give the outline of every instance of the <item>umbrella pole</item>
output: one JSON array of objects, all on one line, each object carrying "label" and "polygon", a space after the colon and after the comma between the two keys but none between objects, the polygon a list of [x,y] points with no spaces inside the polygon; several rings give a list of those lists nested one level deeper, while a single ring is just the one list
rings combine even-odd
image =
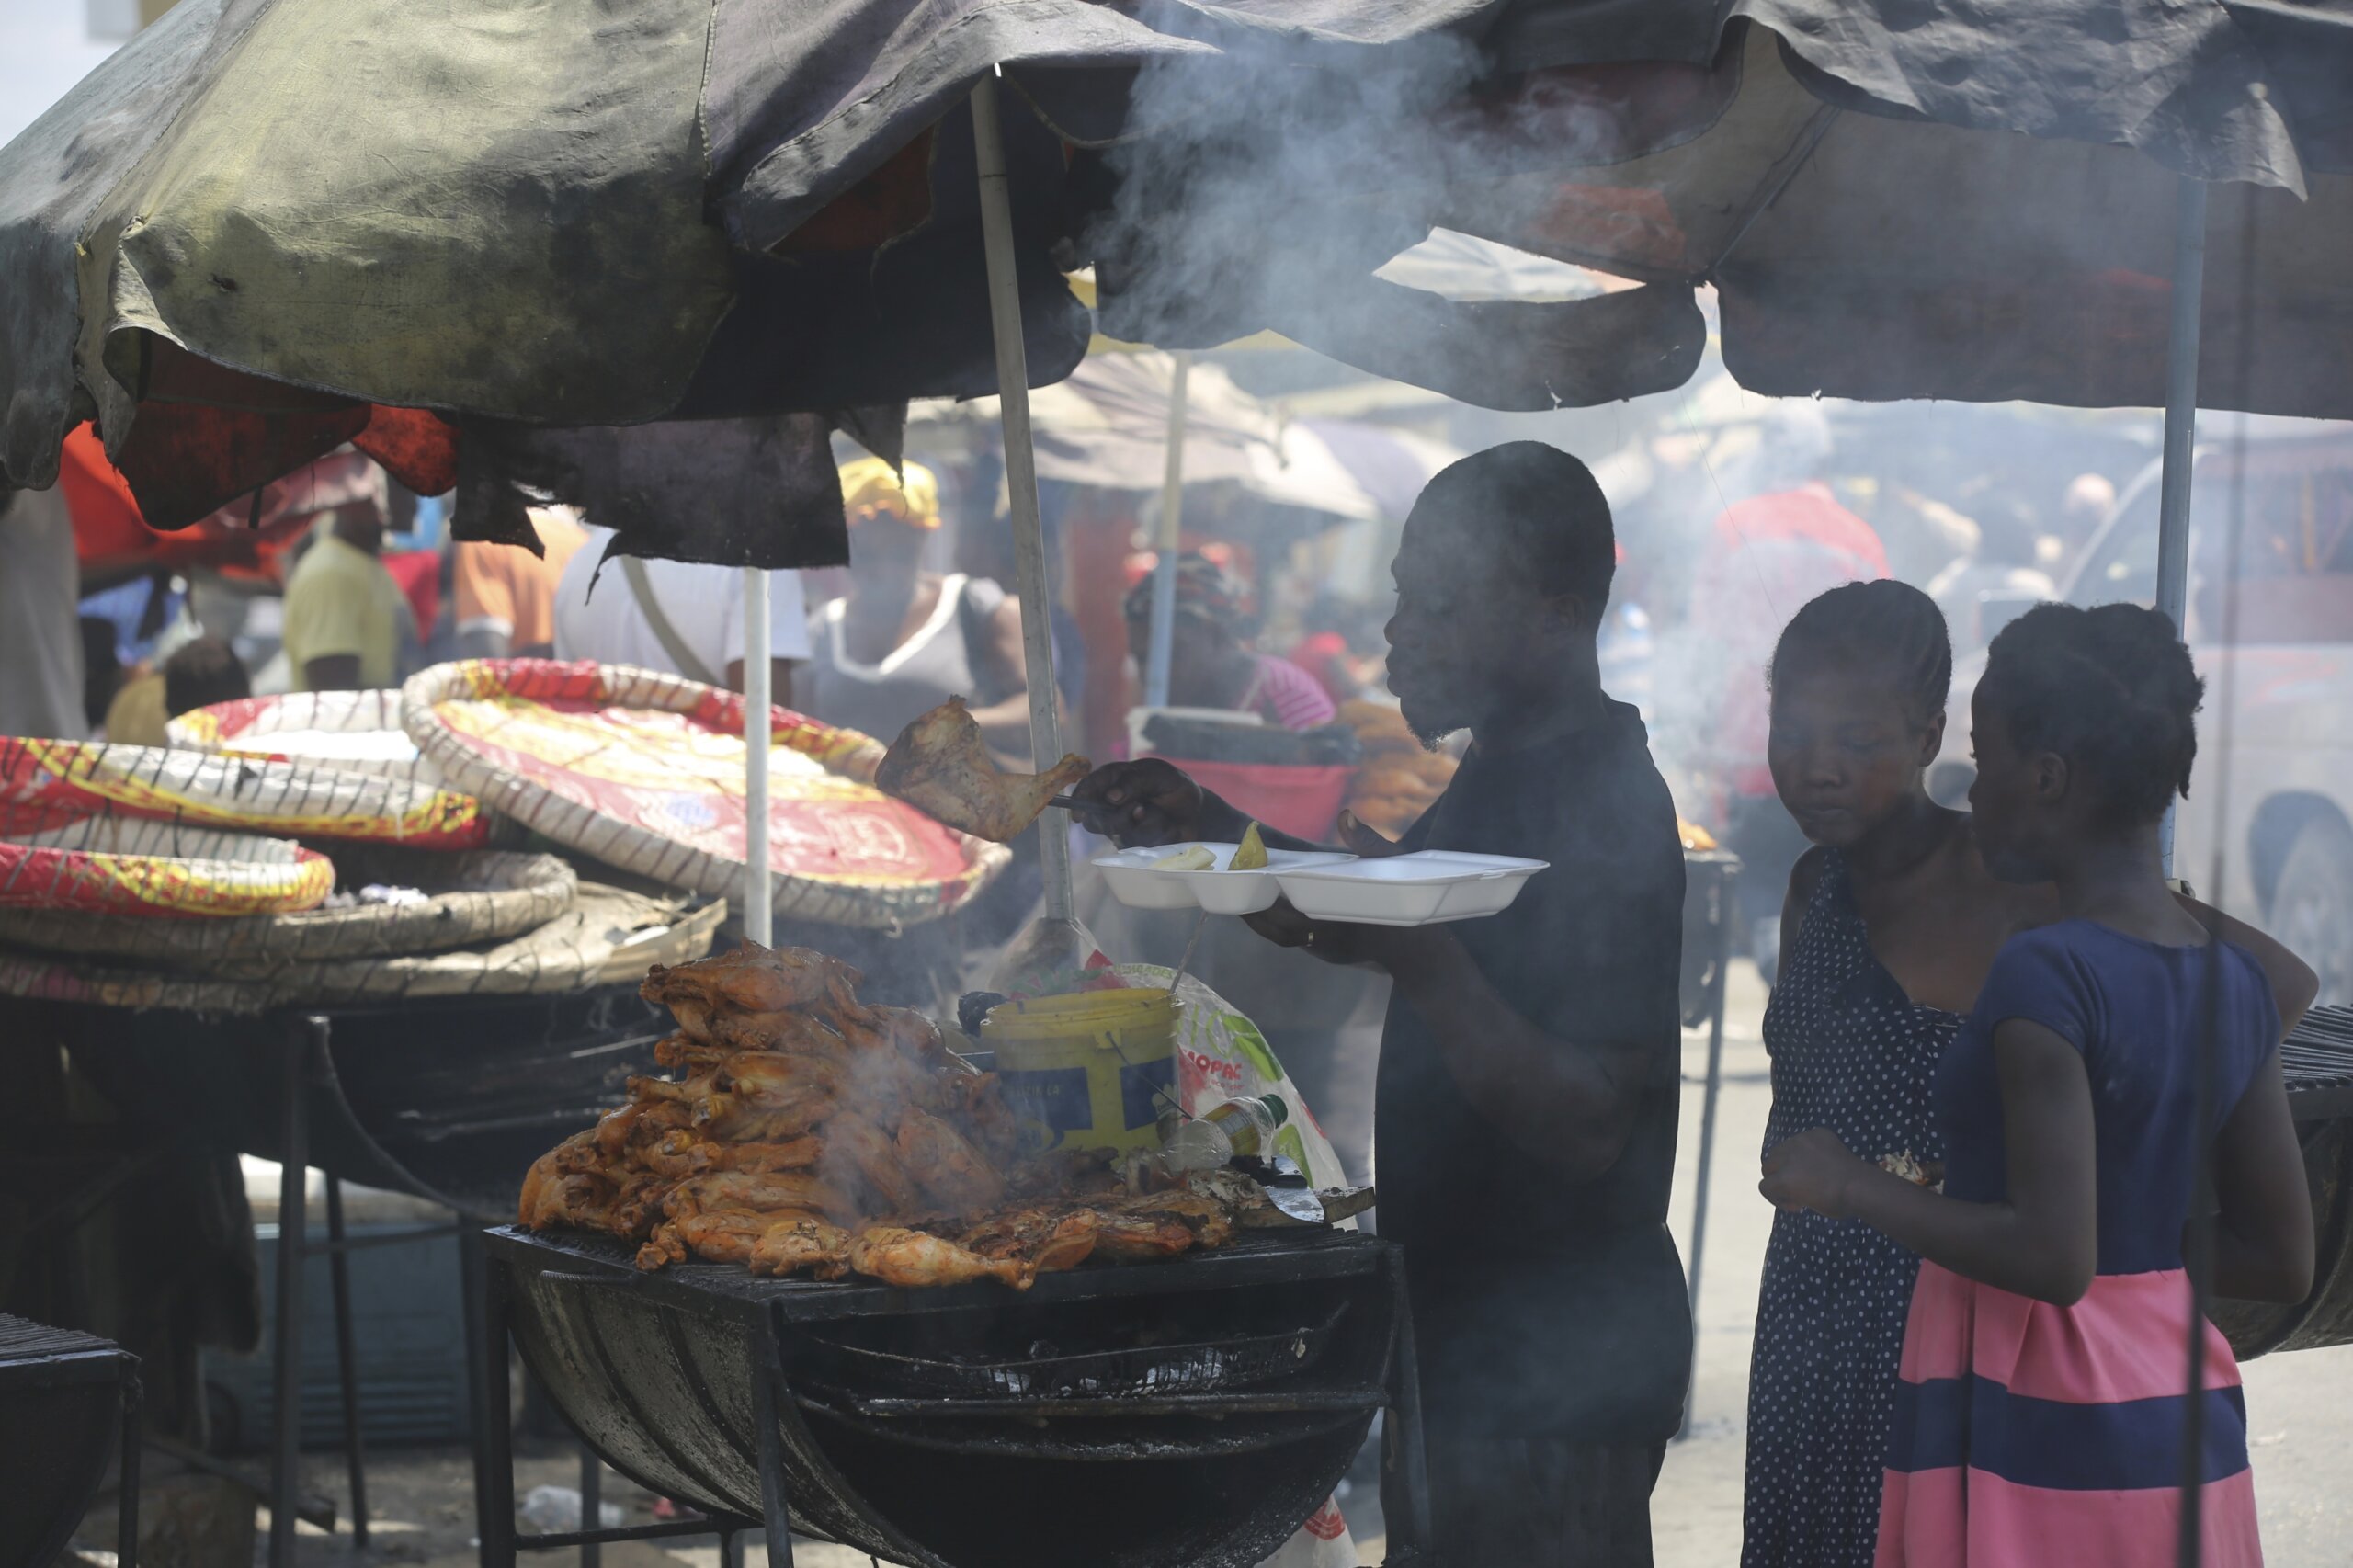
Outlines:
[{"label": "umbrella pole", "polygon": [[[1018,282],[995,74],[992,73],[975,84],[972,102],[991,316],[996,353],[1006,469],[1030,716],[1033,767],[1050,767],[1062,756],[1051,649],[1050,595],[1037,486]],[[1050,919],[1069,921],[1073,911],[1067,815],[1051,807],[1040,819],[1039,837],[1045,879],[1046,915]]]},{"label": "umbrella pole", "polygon": [[773,915],[770,887],[769,781],[771,679],[769,577],[765,571],[749,567],[743,572],[745,739],[745,870],[741,915],[746,937],[765,947],[773,944]]},{"label": "umbrella pole", "polygon": [[1171,670],[1176,558],[1180,540],[1184,467],[1184,446],[1191,354],[1179,350],[1173,357],[1164,484],[1155,542],[1156,553],[1144,697],[1146,708],[1167,707]]},{"label": "umbrella pole", "polygon": [[[2183,175],[2178,179],[2162,465],[2156,605],[2186,636],[2186,606],[2205,247],[2208,191],[2203,182]],[[2161,827],[2161,856],[2168,876],[2174,866],[2175,812],[2169,806]]]}]

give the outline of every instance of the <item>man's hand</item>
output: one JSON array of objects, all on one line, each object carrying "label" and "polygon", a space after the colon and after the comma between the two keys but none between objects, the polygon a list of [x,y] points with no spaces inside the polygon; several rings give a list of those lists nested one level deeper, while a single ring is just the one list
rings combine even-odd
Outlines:
[{"label": "man's hand", "polygon": [[1397,963],[1409,956],[1411,944],[1430,935],[1424,930],[1343,922],[1312,920],[1299,912],[1287,899],[1279,899],[1267,910],[1242,916],[1255,932],[1277,945],[1299,949],[1324,961],[1340,965],[1370,964],[1393,971]]},{"label": "man's hand", "polygon": [[1847,1150],[1842,1142],[1827,1129],[1817,1127],[1785,1140],[1768,1152],[1764,1158],[1760,1193],[1784,1210],[1810,1210],[1833,1220],[1855,1216],[1853,1191],[1858,1180],[1868,1176],[1873,1168]]},{"label": "man's hand", "polygon": [[1086,826],[1108,837],[1122,847],[1154,846],[1191,839],[1238,839],[1242,824],[1229,806],[1168,762],[1155,757],[1104,765],[1091,773],[1070,792],[1082,805],[1080,815]]}]

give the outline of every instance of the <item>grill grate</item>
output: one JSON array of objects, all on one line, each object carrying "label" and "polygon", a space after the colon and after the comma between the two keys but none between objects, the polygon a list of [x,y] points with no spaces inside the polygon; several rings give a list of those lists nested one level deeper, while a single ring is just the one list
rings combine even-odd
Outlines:
[{"label": "grill grate", "polygon": [[1036,1354],[1017,1359],[934,1358],[900,1354],[813,1336],[813,1341],[859,1389],[895,1393],[985,1398],[1153,1398],[1175,1393],[1215,1392],[1259,1384],[1307,1371],[1318,1362],[1348,1306],[1344,1300],[1320,1323],[1228,1339],[1159,1346],[1136,1346],[1075,1354]]},{"label": "grill grate", "polygon": [[2282,1046],[2282,1068],[2290,1093],[2306,1089],[2353,1086],[2353,1006],[2316,1006],[2311,1009]]},{"label": "grill grate", "polygon": [[0,1365],[51,1360],[60,1358],[97,1354],[111,1356],[119,1354],[119,1347],[112,1342],[75,1331],[52,1327],[11,1315],[0,1313]]}]

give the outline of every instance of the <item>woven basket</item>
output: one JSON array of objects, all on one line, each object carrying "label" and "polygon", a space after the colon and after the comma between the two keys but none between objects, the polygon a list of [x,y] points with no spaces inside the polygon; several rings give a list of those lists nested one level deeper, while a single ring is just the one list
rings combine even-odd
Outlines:
[{"label": "woven basket", "polygon": [[[563,846],[665,886],[740,897],[745,856],[741,696],[634,666],[502,659],[442,665],[413,677],[404,689],[404,724],[444,779]],[[887,929],[936,919],[966,901],[1010,862],[1006,848],[954,832],[870,784],[884,747],[870,737],[774,709],[770,817],[773,910],[782,918]]]},{"label": "woven basket", "polygon": [[218,974],[179,974],[10,949],[0,950],[0,995],[112,1006],[250,1015],[287,1006],[318,1006],[437,996],[543,994],[573,992],[642,977],[652,963],[676,964],[707,955],[726,907],[721,901],[693,908],[682,898],[655,899],[593,883],[583,883],[572,909],[519,937],[484,949],[402,957],[314,961],[256,958],[224,961]]},{"label": "woven basket", "polygon": [[417,888],[428,895],[424,904],[383,904],[197,921],[0,909],[0,945],[40,952],[138,960],[143,966],[218,973],[219,964],[246,959],[312,961],[438,951],[518,937],[563,915],[574,903],[578,881],[570,865],[554,856],[479,851],[443,854],[383,846],[353,846],[336,850],[335,879],[347,891],[373,882]]},{"label": "woven basket", "polygon": [[95,817],[131,816],[205,827],[245,829],[288,836],[396,842],[420,847],[453,849],[481,846],[488,827],[477,802],[465,796],[399,780],[248,758],[210,756],[190,751],[70,741],[0,738],[0,837],[20,841]]},{"label": "woven basket", "polygon": [[[192,710],[168,722],[165,733],[173,748],[290,763],[300,767],[393,778],[437,788],[439,781],[433,768],[415,753],[401,724],[401,693],[396,689],[285,694],[240,699]],[[321,733],[336,735],[396,735],[407,752],[403,757],[347,755],[308,748]]]},{"label": "woven basket", "polygon": [[325,857],[289,842],[240,834],[183,832],[185,836],[210,841],[188,853],[124,853],[21,842],[0,842],[0,913],[38,925],[75,918],[112,920],[132,926],[194,926],[211,925],[219,918],[281,915],[316,907],[334,886],[335,869]]}]

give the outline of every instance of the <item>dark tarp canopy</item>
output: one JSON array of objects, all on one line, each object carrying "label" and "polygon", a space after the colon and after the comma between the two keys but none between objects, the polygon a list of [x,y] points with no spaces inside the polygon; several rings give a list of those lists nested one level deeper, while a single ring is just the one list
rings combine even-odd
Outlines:
[{"label": "dark tarp canopy", "polygon": [[[824,454],[835,427],[874,432],[874,406],[995,390],[966,94],[997,62],[1024,111],[1006,116],[1029,369],[1041,385],[1078,362],[1090,325],[1060,272],[1096,263],[1108,331],[1184,347],[1271,326],[1342,359],[1499,408],[1596,402],[1678,385],[1697,363],[1704,331],[1691,290],[1722,290],[1726,361],[1757,391],[2158,402],[2175,169],[2219,182],[2210,349],[2207,402],[2299,414],[2346,413],[2351,51],[2340,14],[2278,0],[1979,0],[1924,8],[1894,0],[1171,0],[1125,9],[1078,0],[564,0],[541,7],[419,7],[391,0],[183,0],[0,154],[0,479],[48,484],[65,430],[92,416],[154,523],[176,527],[347,439],[424,491],[465,479],[460,533],[511,539],[515,500],[547,493],[650,519],[740,504],[719,466],[757,451],[762,482],[791,490],[729,536],[627,528],[628,546],[778,566],[837,558]],[[1558,303],[1457,302],[1371,276],[1437,224],[1626,275],[1644,287]],[[2243,318],[2265,351],[2230,351]]]}]

